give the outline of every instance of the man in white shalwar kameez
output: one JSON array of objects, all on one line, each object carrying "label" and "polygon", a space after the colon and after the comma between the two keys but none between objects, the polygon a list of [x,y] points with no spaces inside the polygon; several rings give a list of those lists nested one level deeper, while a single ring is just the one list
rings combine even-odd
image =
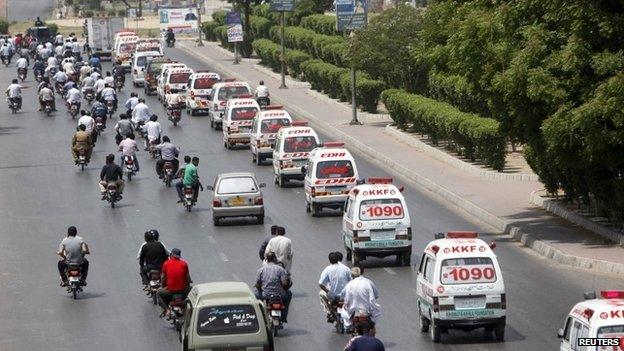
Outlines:
[{"label": "man in white shalwar kameez", "polygon": [[290,273],[292,262],[293,253],[292,248],[292,242],[289,238],[285,237],[285,229],[282,227],[278,227],[277,233],[269,242],[265,250],[265,255],[269,252],[275,253],[277,261],[281,263],[285,267],[286,271]]},{"label": "man in white shalwar kameez", "polygon": [[351,318],[354,313],[359,312],[365,312],[369,315],[371,320],[376,323],[382,313],[382,309],[376,301],[379,296],[378,290],[372,281],[362,275],[364,270],[358,267],[351,268],[352,280],[346,285],[341,294],[344,300],[344,304],[341,313],[346,328],[352,326]]}]

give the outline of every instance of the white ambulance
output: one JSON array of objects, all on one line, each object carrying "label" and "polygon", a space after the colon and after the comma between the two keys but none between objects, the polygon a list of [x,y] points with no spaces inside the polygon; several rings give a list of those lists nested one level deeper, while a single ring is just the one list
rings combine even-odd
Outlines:
[{"label": "white ambulance", "polygon": [[[562,351],[582,350],[619,351],[623,349],[624,345],[624,291],[609,290],[611,291],[601,291],[601,298],[597,300],[595,292],[587,293],[585,295],[586,300],[578,303],[571,310],[566,320],[563,328],[558,330],[558,336],[561,340],[560,349]],[[601,343],[592,346],[580,345],[587,342],[592,343]]]},{"label": "white ambulance", "polygon": [[164,57],[156,51],[142,51],[140,52],[135,52],[132,68],[133,86],[137,87],[145,85],[145,70],[149,61],[155,58]]},{"label": "white ambulance", "polygon": [[167,95],[172,94],[180,94],[185,95],[189,78],[192,73],[193,75],[193,70],[187,67],[183,68],[176,68],[167,70],[165,74],[161,83],[163,86],[161,90],[162,94],[161,99],[166,107]]},{"label": "white ambulance", "polygon": [[162,64],[161,68],[160,73],[157,78],[157,86],[156,91],[158,99],[161,103],[165,104],[164,94],[165,96],[165,84],[164,82],[170,70],[175,69],[180,69],[187,68],[186,64],[179,62],[173,62],[169,63]]},{"label": "white ambulance", "polygon": [[238,144],[249,144],[250,140],[252,126],[254,117],[260,111],[260,107],[252,95],[248,95],[233,99],[228,100],[222,121],[223,125],[222,129],[224,146],[229,149]]},{"label": "white ambulance", "polygon": [[205,71],[198,71],[190,76],[189,80],[186,100],[187,104],[187,113],[192,116],[196,114],[209,112],[209,98],[214,84],[221,81],[221,76],[217,73]]},{"label": "white ambulance", "polygon": [[270,105],[258,113],[254,119],[250,139],[250,148],[253,162],[260,166],[264,159],[272,157],[277,133],[282,127],[290,126],[292,122],[292,118],[288,112],[284,110],[282,105]]},{"label": "white ambulance", "polygon": [[456,329],[468,331],[483,327],[488,332],[493,332],[497,341],[504,341],[507,306],[505,288],[501,270],[493,250],[495,243],[487,244],[479,238],[476,232],[455,231],[446,233],[435,234],[436,239],[428,244],[420,261],[416,286],[420,327],[421,332],[429,332],[431,340],[436,343],[441,342],[441,334],[450,329]]},{"label": "white ambulance", "polygon": [[121,66],[124,70],[129,72],[131,69],[132,60],[132,56],[135,51],[139,37],[137,36],[122,36],[116,49],[115,61],[121,61]]},{"label": "white ambulance", "polygon": [[222,127],[222,120],[223,112],[229,99],[244,95],[252,94],[251,86],[248,83],[231,79],[225,79],[224,82],[215,83],[212,87],[212,90],[209,97],[209,116],[212,129],[213,128],[218,129]]},{"label": "white ambulance", "polygon": [[312,128],[307,126],[307,122],[303,121],[293,121],[289,127],[283,127],[279,129],[276,138],[275,147],[273,151],[273,170],[275,183],[282,187],[291,179],[304,180],[304,174],[301,168],[307,163],[309,154],[313,149],[320,145],[320,141],[318,136]]},{"label": "white ambulance", "polygon": [[348,197],[349,192],[358,183],[358,174],[354,159],[342,142],[326,142],[321,146],[314,149],[310,152],[307,164],[301,170],[305,171],[304,184],[306,207],[306,212],[310,212],[312,216],[317,216],[323,208],[342,209]]},{"label": "white ambulance", "polygon": [[351,260],[354,266],[369,256],[381,258],[396,255],[398,265],[410,266],[411,262],[412,244],[411,221],[405,200],[402,194],[402,188],[398,188],[392,184],[392,178],[368,178],[365,184],[355,186],[349,193],[342,219],[342,238],[347,254],[347,260]]}]

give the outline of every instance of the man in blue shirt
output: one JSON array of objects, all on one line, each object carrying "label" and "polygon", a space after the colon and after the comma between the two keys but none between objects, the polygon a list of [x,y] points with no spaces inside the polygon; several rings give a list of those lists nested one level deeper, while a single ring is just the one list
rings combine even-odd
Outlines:
[{"label": "man in blue shirt", "polygon": [[322,272],[319,281],[320,290],[319,297],[323,308],[327,315],[327,320],[329,324],[335,322],[331,307],[336,304],[340,298],[340,294],[346,285],[351,279],[351,273],[348,267],[341,263],[343,256],[340,252],[330,252],[328,256],[330,263]]},{"label": "man in blue shirt", "polygon": [[356,328],[358,335],[352,338],[345,347],[343,351],[385,351],[385,348],[382,342],[374,336],[376,332],[374,322],[370,321],[371,322],[359,324]]}]

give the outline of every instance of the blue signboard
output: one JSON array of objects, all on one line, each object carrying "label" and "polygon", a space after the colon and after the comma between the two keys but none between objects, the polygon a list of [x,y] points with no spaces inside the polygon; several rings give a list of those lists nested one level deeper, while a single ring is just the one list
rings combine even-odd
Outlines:
[{"label": "blue signboard", "polygon": [[279,11],[290,12],[294,11],[295,7],[295,0],[271,0],[270,3],[270,10],[273,11]]},{"label": "blue signboard", "polygon": [[367,0],[336,0],[336,10],[337,22],[336,20],[337,31],[354,30],[360,29],[366,26],[368,7]]}]

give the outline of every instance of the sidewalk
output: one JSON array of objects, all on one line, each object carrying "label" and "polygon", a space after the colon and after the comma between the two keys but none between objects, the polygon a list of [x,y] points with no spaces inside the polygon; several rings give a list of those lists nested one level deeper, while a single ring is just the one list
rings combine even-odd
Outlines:
[{"label": "sidewalk", "polygon": [[605,243],[605,238],[575,226],[560,218],[553,216],[529,202],[532,192],[544,188],[538,181],[491,180],[456,168],[402,142],[383,131],[391,121],[387,116],[360,113],[362,126],[350,126],[351,112],[345,105],[309,90],[307,84],[287,79],[288,90],[278,89],[280,83],[278,75],[257,64],[258,60],[242,60],[239,65],[232,65],[233,54],[219,47],[217,43],[206,42],[205,47],[197,48],[193,42],[180,43],[180,48],[206,63],[225,77],[231,77],[247,81],[254,85],[262,79],[269,88],[273,101],[283,105],[296,116],[306,118],[312,127],[329,135],[332,139],[345,141],[349,148],[419,188],[432,192],[449,206],[456,208],[488,224],[498,231],[508,233],[514,238],[541,255],[563,264],[609,273],[624,274],[624,250],[617,245]]}]

